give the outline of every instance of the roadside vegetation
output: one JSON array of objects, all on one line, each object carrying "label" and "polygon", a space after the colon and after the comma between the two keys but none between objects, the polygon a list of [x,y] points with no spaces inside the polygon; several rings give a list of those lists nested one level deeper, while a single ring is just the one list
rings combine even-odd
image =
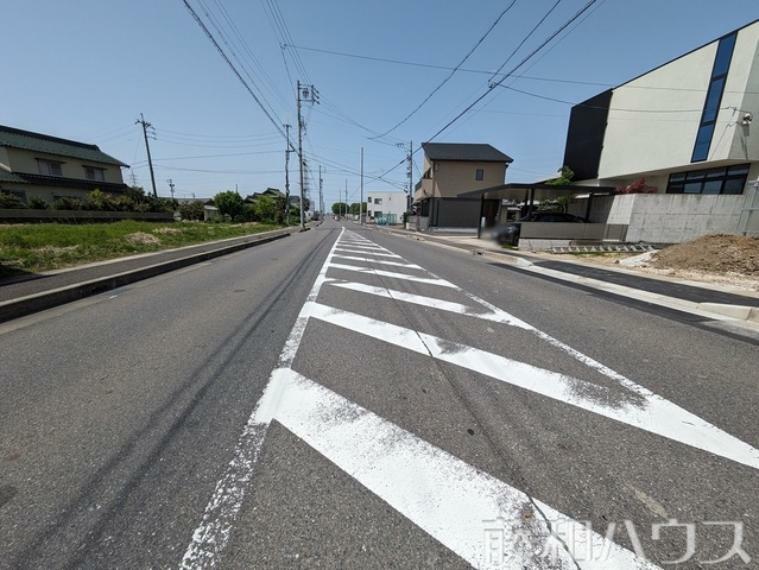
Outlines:
[{"label": "roadside vegetation", "polygon": [[162,223],[135,221],[121,221],[113,223],[71,224],[48,223],[0,225],[0,276],[6,276],[21,272],[37,272],[125,256],[257,233],[278,228],[280,224],[261,222],[230,223],[226,222],[208,223],[187,221],[172,223]]},{"label": "roadside vegetation", "polygon": [[146,194],[142,188],[136,187],[130,187],[124,193],[117,195],[108,194],[96,189],[88,193],[85,198],[61,197],[50,203],[38,198],[31,198],[27,204],[10,193],[0,191],[0,209],[26,209],[76,211],[103,211],[126,212],[172,212],[177,209],[177,201],[167,198],[154,198]]}]

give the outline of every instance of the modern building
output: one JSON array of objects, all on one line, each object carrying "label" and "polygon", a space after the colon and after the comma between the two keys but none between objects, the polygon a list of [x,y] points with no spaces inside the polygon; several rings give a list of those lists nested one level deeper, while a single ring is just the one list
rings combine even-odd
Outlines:
[{"label": "modern building", "polygon": [[33,197],[52,203],[56,198],[65,197],[82,199],[90,192],[97,189],[107,193],[119,194],[128,188],[123,181],[121,169],[127,165],[100,150],[98,146],[4,126],[0,126],[0,190],[14,195],[26,203]]},{"label": "modern building", "polygon": [[403,215],[406,211],[407,207],[407,193],[399,191],[372,191],[367,194],[366,210],[366,214],[369,219],[379,223],[393,224],[402,223]]},{"label": "modern building", "polygon": [[759,175],[759,19],[572,107],[563,162],[575,172],[575,183],[588,186],[615,187],[619,195],[594,203],[593,219],[626,228],[626,240],[671,243],[713,233],[759,233],[759,204],[754,183]]},{"label": "modern building", "polygon": [[[442,230],[459,230],[464,229],[476,231],[482,216],[480,200],[476,198],[458,197],[463,192],[490,187],[504,183],[507,166],[512,162],[512,158],[488,144],[444,143],[422,143],[424,155],[423,176],[417,184],[414,197],[414,205],[417,213],[416,220],[419,229]],[[493,204],[488,202],[485,207],[497,209],[497,203]]]}]

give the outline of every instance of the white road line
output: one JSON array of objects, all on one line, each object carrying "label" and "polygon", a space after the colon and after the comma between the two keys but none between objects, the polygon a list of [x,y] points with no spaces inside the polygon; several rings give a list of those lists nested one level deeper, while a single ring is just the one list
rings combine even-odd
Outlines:
[{"label": "white road line", "polygon": [[368,257],[364,257],[347,255],[336,253],[334,257],[356,261],[361,261],[385,265],[409,268],[422,270],[423,268],[418,265],[414,264],[394,261],[371,259]]},{"label": "white road line", "polygon": [[[657,567],[540,501],[533,502],[528,495],[471,466],[447,452],[289,369],[279,369],[272,376],[272,386],[263,398],[271,402],[262,405],[271,415],[260,414],[258,421],[267,422],[275,419],[294,434],[422,529],[476,568],[580,568],[589,570],[614,569],[653,569]],[[487,540],[488,529],[502,533],[497,539],[504,550],[499,550]],[[550,521],[559,531],[553,535],[546,521]],[[529,545],[519,545],[519,540],[527,538]]]},{"label": "white road line", "polygon": [[350,253],[370,256],[383,257],[401,259],[403,258],[399,255],[391,253],[384,253],[370,252],[363,250],[358,250],[345,246],[345,247],[338,245],[337,251],[347,252]]},{"label": "white road line", "polygon": [[342,243],[353,243],[357,244],[376,245],[375,243],[368,240],[360,239],[356,239],[344,238],[339,241]]},{"label": "white road line", "polygon": [[380,246],[359,245],[352,243],[348,243],[340,242],[349,248],[358,249],[364,251],[377,252],[392,253],[385,248],[379,247]]},{"label": "white road line", "polygon": [[[268,414],[264,404],[271,401],[271,396],[265,403],[263,395],[256,405],[237,442],[233,456],[222,477],[218,482],[206,507],[200,524],[194,531],[191,542],[186,550],[181,563],[182,569],[212,568],[218,563],[222,551],[228,542],[234,521],[239,513],[248,485],[251,480],[269,424],[258,420],[259,416]],[[326,279],[326,273],[338,241],[338,237],[326,258],[289,335],[279,359],[279,367],[289,367],[295,356],[309,318],[308,312]],[[264,394],[270,392],[271,380],[274,376],[273,371]]]},{"label": "white road line", "polygon": [[753,447],[671,402],[654,394],[630,393],[628,401],[616,399],[608,388],[501,356],[479,349],[339,309],[311,302],[310,316],[394,345],[441,360],[608,418],[754,468],[759,469],[759,451]]},{"label": "white road line", "polygon": [[523,322],[503,312],[494,312],[489,310],[485,312],[477,312],[473,307],[459,303],[439,299],[431,297],[413,294],[384,287],[378,287],[356,282],[340,282],[336,280],[330,279],[330,284],[334,286],[400,301],[446,311],[521,328],[525,328]]},{"label": "white road line", "polygon": [[406,274],[356,266],[336,263],[330,263],[331,268],[346,270],[373,275],[377,275],[392,278],[451,288],[457,289],[458,287],[447,281],[442,279],[436,278],[419,277]]}]

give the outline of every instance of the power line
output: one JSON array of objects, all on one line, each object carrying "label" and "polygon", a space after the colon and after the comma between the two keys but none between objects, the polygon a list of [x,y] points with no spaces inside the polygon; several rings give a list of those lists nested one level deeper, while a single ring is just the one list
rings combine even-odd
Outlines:
[{"label": "power line", "polygon": [[201,28],[211,42],[236,76],[278,132],[285,138],[287,137],[281,127],[282,121],[275,119],[272,115],[266,108],[261,100],[245,80],[232,62],[221,47],[211,32],[192,7],[187,0],[181,0],[196,22]]},{"label": "power line", "polygon": [[[511,86],[499,85],[499,87],[522,94],[549,101],[566,104],[575,107],[614,111],[637,113],[692,113],[694,112],[701,113],[703,109],[699,108],[693,109],[639,109],[625,108],[607,107],[573,102],[520,89]],[[727,109],[731,107],[721,107],[720,110]]]},{"label": "power line", "polygon": [[553,39],[590,8],[594,4],[599,0],[588,0],[588,2],[566,22],[550,35],[526,56],[522,60],[500,79],[496,82],[489,85],[487,90],[474,101],[441,128],[431,137],[427,140],[431,141],[441,134],[468,112],[488,95],[493,89],[501,84],[517,70],[534,56]]},{"label": "power line", "polygon": [[215,4],[219,7],[223,17],[226,21],[233,34],[237,39],[239,44],[250,61],[264,80],[264,84],[269,88],[270,92],[286,109],[288,105],[286,99],[278,89],[276,85],[264,67],[255,55],[249,45],[245,40],[236,24],[229,14],[221,0],[214,0]]},{"label": "power line", "polygon": [[[154,162],[160,161],[177,160],[186,160],[204,158],[224,158],[240,156],[245,156],[265,154],[279,154],[281,150],[268,150],[264,151],[259,151],[238,153],[222,154],[201,155],[185,156],[177,156],[161,158],[152,158]],[[134,164],[137,165],[146,164],[148,161],[140,161]]]},{"label": "power line", "polygon": [[[233,58],[239,65],[242,72],[246,75],[250,82],[258,91],[258,95],[260,99],[268,108],[269,112],[276,116],[276,112],[271,104],[266,98],[262,89],[257,83],[248,67],[238,54],[238,50],[234,44],[234,41],[229,39],[227,34],[218,18],[212,12],[205,3],[205,0],[195,0],[202,7],[207,19],[215,29],[222,41],[227,47]],[[268,76],[264,70],[264,77],[261,83],[267,86],[276,99],[278,96],[271,87],[267,85],[265,77]],[[219,5],[218,1],[214,1]]]},{"label": "power line", "polygon": [[[279,138],[278,134],[273,132],[260,133],[256,134],[224,135],[212,135],[204,133],[190,133],[183,131],[177,131],[161,128],[161,133],[167,133],[173,136],[177,136],[181,138],[219,139],[220,140],[233,139],[238,140],[240,139],[249,140],[267,138]],[[235,142],[234,140],[230,140],[229,142]]]},{"label": "power line", "polygon": [[495,77],[496,77],[512,58],[521,48],[525,43],[558,6],[561,0],[556,0],[554,4],[549,9],[525,36],[509,55],[499,68],[494,72],[489,81],[492,82]]},{"label": "power line", "polygon": [[467,61],[493,30],[510,9],[515,5],[517,0],[512,0],[499,14],[486,31],[476,42],[459,62],[443,80],[410,112],[403,118],[388,130],[372,138],[381,138],[389,134],[405,123],[419,111],[438,91],[450,81],[463,64]]},{"label": "power line", "polygon": [[[609,82],[548,77],[514,73],[510,77],[514,79],[543,82],[588,86],[625,88],[636,89],[693,92],[705,92],[707,88],[694,88],[670,86],[629,85]],[[422,62],[371,56],[304,46],[291,46],[299,50],[319,53],[341,57],[372,61],[399,65],[450,71],[456,69],[454,66],[441,65]],[[492,76],[496,70],[491,70],[459,67],[457,72]],[[757,91],[725,90],[726,93],[740,93],[757,94]],[[566,34],[540,56],[542,57],[552,50],[566,36]],[[578,25],[592,14],[588,13]]]}]

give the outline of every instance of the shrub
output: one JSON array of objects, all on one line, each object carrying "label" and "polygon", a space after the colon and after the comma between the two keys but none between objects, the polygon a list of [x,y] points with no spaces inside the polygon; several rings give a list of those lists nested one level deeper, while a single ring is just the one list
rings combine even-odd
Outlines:
[{"label": "shrub", "polygon": [[187,220],[204,220],[204,205],[202,201],[192,200],[194,201],[184,202],[179,205],[179,211],[182,219]]},{"label": "shrub", "polygon": [[228,216],[232,219],[239,218],[244,216],[244,202],[239,193],[232,191],[224,191],[216,194],[213,199],[214,205],[218,208],[221,215],[224,216]]},{"label": "shrub", "polygon": [[96,189],[88,193],[87,199],[85,201],[82,205],[82,209],[88,210],[105,211],[110,211],[114,209],[112,206],[111,197],[109,194],[103,193],[100,189]]},{"label": "shrub", "polygon": [[80,199],[71,197],[62,196],[55,199],[53,203],[53,208],[57,210],[82,210],[82,203]]},{"label": "shrub", "polygon": [[6,192],[0,192],[0,208],[17,209],[23,209],[27,207],[25,203],[21,199],[14,195],[10,193]]},{"label": "shrub", "polygon": [[29,199],[28,205],[30,209],[47,209],[49,206],[48,202],[38,197],[33,197]]},{"label": "shrub", "polygon": [[126,212],[131,211],[135,211],[136,207],[136,202],[128,195],[125,194],[117,196],[112,196],[110,200],[113,210]]}]

